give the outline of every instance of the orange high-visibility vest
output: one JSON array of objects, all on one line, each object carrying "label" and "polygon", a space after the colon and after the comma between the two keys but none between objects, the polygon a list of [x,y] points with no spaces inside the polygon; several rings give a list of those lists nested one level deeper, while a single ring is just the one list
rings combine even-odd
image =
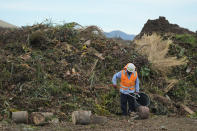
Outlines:
[{"label": "orange high-visibility vest", "polygon": [[128,79],[127,72],[123,70],[121,71],[121,75],[120,88],[124,90],[129,90],[127,89],[134,90],[135,88],[135,82],[137,78],[137,72],[133,72],[131,75],[130,79]]}]

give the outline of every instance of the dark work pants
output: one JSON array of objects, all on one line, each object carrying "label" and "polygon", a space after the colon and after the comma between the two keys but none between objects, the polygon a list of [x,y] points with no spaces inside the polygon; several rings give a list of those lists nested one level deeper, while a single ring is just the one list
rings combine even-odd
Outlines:
[{"label": "dark work pants", "polygon": [[121,105],[122,115],[128,115],[127,106],[127,102],[129,106],[129,110],[130,112],[135,111],[135,101],[133,97],[125,94],[121,93],[120,97],[120,101]]}]

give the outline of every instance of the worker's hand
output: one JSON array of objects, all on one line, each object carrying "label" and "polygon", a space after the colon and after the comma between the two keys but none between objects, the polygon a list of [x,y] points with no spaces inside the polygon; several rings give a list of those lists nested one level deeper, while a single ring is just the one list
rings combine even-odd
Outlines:
[{"label": "worker's hand", "polygon": [[140,97],[139,92],[135,92],[134,94],[138,97]]},{"label": "worker's hand", "polygon": [[118,90],[117,85],[113,85],[114,89],[116,89],[117,91],[117,88]]}]

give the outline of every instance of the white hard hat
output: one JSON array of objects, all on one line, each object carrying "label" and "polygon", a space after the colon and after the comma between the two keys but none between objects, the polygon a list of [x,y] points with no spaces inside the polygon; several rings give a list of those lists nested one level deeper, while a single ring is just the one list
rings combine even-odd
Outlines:
[{"label": "white hard hat", "polygon": [[134,64],[130,63],[129,63],[127,67],[127,71],[130,72],[134,72],[136,67],[135,66]]}]

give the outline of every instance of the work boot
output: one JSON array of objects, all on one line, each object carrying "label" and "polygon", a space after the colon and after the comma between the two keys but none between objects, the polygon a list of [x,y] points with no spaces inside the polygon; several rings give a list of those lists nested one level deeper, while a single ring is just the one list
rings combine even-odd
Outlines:
[{"label": "work boot", "polygon": [[129,116],[130,114],[130,117],[134,117],[138,116],[136,112],[130,112]]},{"label": "work boot", "polygon": [[131,113],[136,111],[132,110],[129,109],[128,112],[129,117]]}]

